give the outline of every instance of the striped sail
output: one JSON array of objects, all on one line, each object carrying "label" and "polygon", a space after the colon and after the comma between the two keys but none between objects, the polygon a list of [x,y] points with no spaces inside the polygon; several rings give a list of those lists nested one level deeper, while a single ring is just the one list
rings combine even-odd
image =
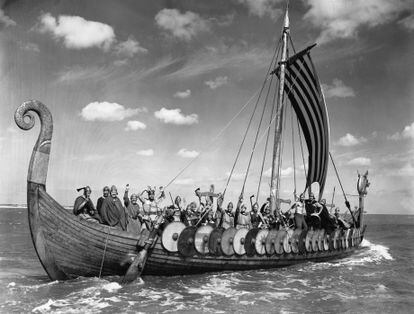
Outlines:
[{"label": "striped sail", "polygon": [[[284,88],[289,100],[295,111],[305,138],[309,154],[308,159],[308,167],[306,187],[309,187],[313,182],[318,182],[320,187],[319,199],[321,197],[324,189],[327,173],[329,154],[329,123],[327,110],[325,101],[317,74],[310,55],[310,50],[314,45],[307,48],[288,59],[286,63],[285,86]],[[279,68],[272,72],[278,74]]]}]

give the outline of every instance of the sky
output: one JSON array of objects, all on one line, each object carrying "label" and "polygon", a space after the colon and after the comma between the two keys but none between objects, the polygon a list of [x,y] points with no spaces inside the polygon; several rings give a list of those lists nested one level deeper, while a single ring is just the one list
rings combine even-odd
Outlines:
[{"label": "sky", "polygon": [[[148,186],[164,186],[192,160],[197,158],[168,188],[168,192],[193,200],[195,187],[206,191],[212,183],[218,192],[223,190],[250,116],[255,94],[262,84],[282,27],[285,2],[277,0],[145,1],[37,1],[18,0],[0,2],[0,203],[25,203],[27,170],[32,149],[38,135],[39,125],[29,131],[22,131],[13,123],[14,110],[27,99],[36,99],[48,106],[54,118],[54,131],[47,183],[47,191],[62,205],[71,205],[77,195],[75,189],[85,185],[92,186],[94,199],[100,197],[102,186],[116,184],[121,194],[128,182],[133,192],[139,192]],[[414,214],[414,58],[414,12],[411,0],[304,0],[290,2],[291,34],[296,50],[318,43],[311,53],[325,94],[330,120],[330,146],[346,192],[353,206],[357,205],[356,188],[357,172],[369,171],[370,188],[366,200],[366,212],[371,213]],[[236,201],[241,189],[254,134],[250,132],[226,194],[226,201]],[[285,144],[280,195],[284,198],[293,198],[293,174],[292,145]],[[335,187],[335,203],[344,209],[342,194],[332,166],[330,166],[324,196],[330,201]],[[256,194],[262,156],[256,153],[247,181],[246,195]],[[270,158],[267,159],[260,197],[261,202],[269,193]],[[297,169],[297,190],[304,189],[303,171]],[[300,168],[300,154],[296,152],[295,166]],[[263,151],[265,141],[260,141],[258,151]],[[216,137],[230,121],[231,125]],[[286,131],[287,144],[291,139]]]}]

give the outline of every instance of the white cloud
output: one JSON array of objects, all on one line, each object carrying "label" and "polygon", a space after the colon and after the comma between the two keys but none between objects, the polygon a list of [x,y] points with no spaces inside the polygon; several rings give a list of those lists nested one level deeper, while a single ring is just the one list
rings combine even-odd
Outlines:
[{"label": "white cloud", "polygon": [[403,19],[398,22],[398,23],[402,25],[407,29],[411,31],[413,31],[414,29],[414,14],[412,15],[410,15]]},{"label": "white cloud", "polygon": [[141,150],[136,153],[137,155],[144,156],[153,156],[154,154],[154,150],[152,149],[148,149],[146,150]]},{"label": "white cloud", "polygon": [[354,90],[350,87],[345,85],[342,81],[338,79],[334,79],[331,85],[326,84],[322,84],[323,91],[325,96],[328,98],[338,97],[339,98],[352,97],[356,96]]},{"label": "white cloud", "polygon": [[135,54],[140,53],[147,53],[148,51],[147,49],[141,46],[140,46],[139,42],[134,39],[133,37],[129,37],[128,40],[121,42],[115,46],[115,53],[118,55],[127,57],[132,58]]},{"label": "white cloud", "polygon": [[40,16],[40,24],[39,31],[45,33],[51,33],[56,40],[63,40],[64,45],[68,48],[75,49],[82,49],[96,47],[106,50],[108,50],[115,40],[115,34],[113,28],[106,24],[98,22],[85,20],[83,17],[77,16],[59,15],[57,19],[49,13],[45,13]]},{"label": "white cloud", "polygon": [[194,158],[198,156],[199,154],[199,152],[195,151],[196,150],[191,151],[184,148],[181,148],[177,153],[178,156],[185,158]]},{"label": "white cloud", "polygon": [[58,72],[56,82],[61,83],[67,83],[78,82],[82,80],[93,80],[95,81],[108,79],[115,71],[109,67],[84,66],[75,65],[77,66],[68,67]]},{"label": "white cloud", "polygon": [[14,134],[18,133],[18,129],[17,128],[13,126],[9,126],[6,130],[7,133]]},{"label": "white cloud", "polygon": [[[231,180],[236,181],[240,181],[244,180],[245,176],[245,175],[246,174],[242,173],[233,172],[232,175]],[[230,172],[226,172],[225,175],[226,176],[225,179],[226,179],[230,176]]]},{"label": "white cloud", "polygon": [[397,175],[402,176],[414,176],[414,168],[412,164],[413,163],[407,163],[401,168],[397,171]]},{"label": "white cloud", "polygon": [[358,157],[353,159],[348,162],[348,165],[365,166],[367,166],[371,165],[371,160],[370,158],[362,157]]},{"label": "white cloud", "polygon": [[132,120],[127,122],[127,126],[125,127],[125,131],[131,131],[142,130],[146,129],[147,125],[142,122],[136,120]]},{"label": "white cloud", "polygon": [[213,90],[228,83],[228,77],[226,76],[221,76],[217,77],[213,80],[206,81],[205,84],[211,88],[209,89],[213,89]]},{"label": "white cloud", "polygon": [[16,22],[6,15],[4,11],[0,8],[0,24],[2,24],[6,26],[6,27],[11,26],[15,26],[16,24]]},{"label": "white cloud", "polygon": [[396,133],[392,135],[387,137],[387,138],[392,140],[409,139],[414,139],[414,122],[409,125],[405,126],[402,132],[396,132]]},{"label": "white cloud", "polygon": [[283,11],[279,8],[276,7],[281,3],[285,2],[281,0],[238,0],[239,3],[243,4],[247,7],[249,12],[251,15],[255,15],[259,17],[264,17],[262,16],[269,15],[273,20],[277,20],[282,13]]},{"label": "white cloud", "polygon": [[323,43],[339,38],[350,38],[355,37],[359,28],[363,26],[372,27],[389,22],[395,18],[404,10],[412,8],[412,0],[397,0],[393,1],[383,0],[337,0],[333,1],[329,0],[306,0],[310,8],[303,18],[310,20],[314,25],[322,30],[317,40],[318,42]]},{"label": "white cloud", "polygon": [[185,115],[181,113],[181,109],[167,109],[163,107],[158,111],[155,112],[154,115],[156,118],[168,124],[185,125],[190,125],[198,123],[198,115],[196,114]]},{"label": "white cloud", "polygon": [[188,89],[185,91],[179,91],[174,94],[174,97],[183,99],[187,98],[191,96],[191,91],[192,90]]},{"label": "white cloud", "polygon": [[40,49],[38,45],[34,43],[30,42],[17,41],[17,45],[23,50],[36,52],[40,52]]},{"label": "white cloud", "polygon": [[349,133],[348,132],[345,136],[341,137],[337,143],[338,145],[347,147],[354,146],[367,142],[367,139],[363,137],[357,138],[351,134]]},{"label": "white cloud", "polygon": [[89,121],[119,121],[137,114],[140,112],[145,111],[145,109],[135,108],[137,109],[126,108],[122,105],[116,103],[102,102],[92,102],[83,108],[80,115],[84,120]]},{"label": "white cloud", "polygon": [[189,11],[184,13],[180,13],[177,9],[163,9],[159,11],[155,17],[156,24],[161,28],[165,30],[170,32],[173,36],[182,40],[188,41],[199,33],[203,31],[208,31],[210,28],[210,22],[202,18],[197,14],[193,12]]}]

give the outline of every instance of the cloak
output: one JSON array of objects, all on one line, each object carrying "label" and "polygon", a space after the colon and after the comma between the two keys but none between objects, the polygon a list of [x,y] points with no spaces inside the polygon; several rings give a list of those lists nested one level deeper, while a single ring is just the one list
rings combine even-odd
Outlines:
[{"label": "cloak", "polygon": [[127,215],[123,206],[121,202],[118,197],[112,198],[114,197],[106,197],[103,202],[101,209],[102,219],[103,223],[113,227],[116,227],[125,231],[127,227]]}]

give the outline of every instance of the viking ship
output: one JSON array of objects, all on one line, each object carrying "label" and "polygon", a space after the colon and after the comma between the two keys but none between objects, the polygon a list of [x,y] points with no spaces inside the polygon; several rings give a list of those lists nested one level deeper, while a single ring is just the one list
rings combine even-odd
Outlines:
[{"label": "viking ship", "polygon": [[[30,130],[36,121],[33,112],[38,115],[41,125],[40,133],[31,157],[27,180],[27,201],[29,224],[34,247],[41,264],[51,280],[64,280],[82,276],[123,276],[134,267],[140,268],[138,273],[144,275],[183,275],[207,272],[235,271],[284,267],[309,261],[319,262],[343,258],[357,250],[364,236],[365,227],[363,219],[364,201],[369,183],[367,177],[368,173],[359,176],[357,186],[359,197],[359,212],[353,216],[354,222],[351,228],[337,228],[330,233],[322,228],[297,229],[282,224],[279,228],[227,229],[206,225],[187,226],[180,222],[164,223],[162,231],[157,224],[150,234],[147,229],[137,234],[119,230],[109,226],[84,220],[59,204],[46,190],[46,183],[53,128],[52,114],[40,101],[32,100],[22,104],[15,112],[15,121],[22,130]],[[271,114],[261,113],[261,123],[264,115],[270,117],[266,132],[266,148],[273,135],[272,171],[270,182],[270,209],[280,214],[280,192],[282,137],[288,107],[297,122],[297,128],[305,140],[308,155],[307,166],[304,161],[306,181],[304,189],[308,191],[315,182],[319,185],[319,201],[322,197],[327,176],[329,157],[329,122],[326,104],[318,77],[310,53],[314,45],[296,53],[290,36],[288,10],[286,10],[282,32],[258,99],[264,94],[265,86],[270,90],[263,103],[271,103]],[[289,47],[293,48],[293,54],[289,57]],[[347,207],[350,211],[349,204],[344,193]],[[254,146],[259,137],[257,131]],[[260,180],[263,172],[262,164]]]}]

